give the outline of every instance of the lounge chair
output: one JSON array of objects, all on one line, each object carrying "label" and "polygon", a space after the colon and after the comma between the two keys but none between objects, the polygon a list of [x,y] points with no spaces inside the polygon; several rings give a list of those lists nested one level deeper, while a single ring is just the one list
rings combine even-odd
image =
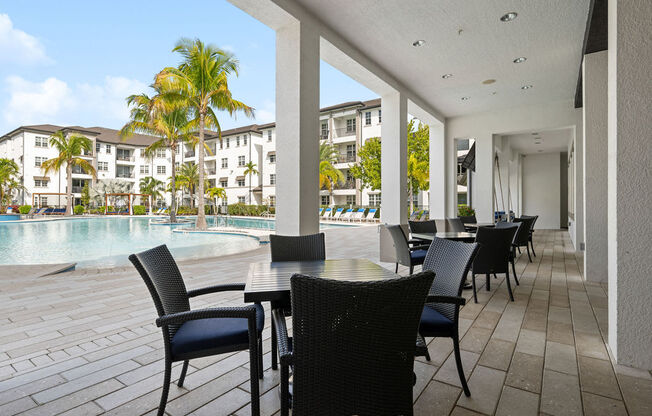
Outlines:
[{"label": "lounge chair", "polygon": [[368,210],[366,217],[364,217],[364,220],[374,222],[378,220],[374,217],[377,211],[376,207]]},{"label": "lounge chair", "polygon": [[418,210],[411,213],[409,220],[412,221],[417,221],[420,219],[422,212],[421,210]]},{"label": "lounge chair", "polygon": [[339,219],[342,214],[343,210],[343,208],[338,208],[333,215],[332,219],[337,220],[335,219]]},{"label": "lounge chair", "polygon": [[348,221],[351,219],[353,213],[353,209],[347,209],[346,211],[339,219],[343,221],[345,220]]},{"label": "lounge chair", "polygon": [[319,208],[318,213],[318,217],[321,217],[324,209],[323,208]]},{"label": "lounge chair", "polygon": [[321,217],[324,219],[328,219],[330,216],[332,212],[332,209],[330,207],[325,209]]},{"label": "lounge chair", "polygon": [[362,221],[364,218],[364,214],[365,210],[364,208],[360,208],[354,213],[353,214],[350,219],[352,221]]},{"label": "lounge chair", "polygon": [[50,213],[50,214],[57,215],[64,215],[66,212],[66,208],[54,208]]},{"label": "lounge chair", "polygon": [[34,215],[43,215],[47,209],[47,207],[45,207],[37,209],[34,213]]},{"label": "lounge chair", "polygon": [[424,210],[420,218],[421,221],[424,221],[429,219],[429,212],[428,210]]}]

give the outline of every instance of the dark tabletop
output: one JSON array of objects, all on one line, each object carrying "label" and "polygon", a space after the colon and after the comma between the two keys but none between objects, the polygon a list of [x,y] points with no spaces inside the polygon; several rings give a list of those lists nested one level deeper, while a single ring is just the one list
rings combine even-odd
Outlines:
[{"label": "dark tabletop", "polygon": [[473,241],[475,238],[475,233],[465,232],[438,232],[436,233],[413,233],[411,237],[415,238],[432,241],[435,237],[437,238],[453,240],[462,241]]},{"label": "dark tabletop", "polygon": [[464,223],[464,226],[469,228],[488,227],[492,227],[496,225],[492,222],[487,222],[485,223]]},{"label": "dark tabletop", "polygon": [[271,262],[251,263],[244,293],[244,302],[289,301],[290,293],[290,277],[296,273],[325,278],[350,281],[367,281],[391,278],[398,278],[399,276],[384,268],[366,259],[333,259],[335,260],[315,261],[281,262]]}]

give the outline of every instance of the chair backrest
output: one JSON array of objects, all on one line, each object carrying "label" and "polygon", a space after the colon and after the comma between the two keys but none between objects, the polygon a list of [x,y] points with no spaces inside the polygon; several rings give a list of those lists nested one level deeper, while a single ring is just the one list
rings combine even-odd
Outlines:
[{"label": "chair backrest", "polygon": [[291,277],[293,336],[293,415],[407,415],[413,413],[413,374],[415,342],[425,299],[434,277],[433,272],[425,272],[402,278],[362,282],[351,282],[297,275]]},{"label": "chair backrest", "polygon": [[[176,263],[166,245],[162,245],[152,249],[130,255],[129,259],[138,271],[145,283],[152,297],[159,316],[191,310],[187,291],[180,272]],[[173,336],[178,328],[178,325],[170,325],[170,336]]]},{"label": "chair backrest", "polygon": [[284,261],[298,261],[325,260],[326,256],[325,251],[325,240],[324,233],[299,236],[287,236],[270,234],[270,238],[271,258],[273,262]]},{"label": "chair backrest", "polygon": [[374,208],[370,209],[369,210],[366,217],[368,219],[373,219],[375,215],[377,210]]},{"label": "chair backrest", "polygon": [[342,216],[342,218],[348,218],[352,215],[353,211],[352,209],[347,209],[345,213]]},{"label": "chair backrest", "polygon": [[436,233],[437,229],[436,224],[434,220],[430,220],[426,221],[408,221],[409,227],[411,233]]},{"label": "chair backrest", "polygon": [[397,263],[407,266],[411,265],[411,259],[409,247],[407,239],[400,225],[389,225],[385,227],[389,232],[392,238],[395,247],[396,257]]},{"label": "chair backrest", "polygon": [[475,215],[471,215],[469,216],[458,216],[459,219],[465,224],[469,223],[476,224],[477,222],[476,216]]},{"label": "chair backrest", "polygon": [[343,208],[337,208],[336,212],[334,213],[333,217],[336,218],[340,217],[341,213],[342,215]]},{"label": "chair backrest", "polygon": [[531,227],[536,218],[532,217],[527,217],[525,218],[515,218],[513,221],[514,224],[522,224],[522,225],[517,232],[514,240],[514,244],[520,247],[525,246],[528,244]]},{"label": "chair backrest", "polygon": [[460,218],[447,218],[448,230],[448,231],[455,232],[465,232],[466,230],[463,223]]},{"label": "chair backrest", "polygon": [[326,208],[324,212],[323,217],[328,217],[331,213],[332,209],[330,208]]},{"label": "chair backrest", "polygon": [[517,224],[510,227],[479,227],[477,231],[475,242],[479,244],[480,248],[473,262],[473,273],[477,274],[494,273],[504,273],[508,271],[509,258],[514,237],[517,230]]},{"label": "chair backrest", "polygon": [[536,222],[537,221],[539,216],[538,215],[532,216],[526,215],[522,215],[521,218],[527,218],[532,219],[532,221],[530,225],[530,231],[534,231],[534,227]]},{"label": "chair backrest", "polygon": [[[423,268],[424,271],[429,270],[435,272],[436,276],[431,288],[430,294],[446,296],[461,296],[466,276],[479,249],[478,243],[466,243],[438,238],[434,238],[429,248],[424,261]],[[451,320],[455,320],[458,309],[456,305],[445,303],[429,303],[428,305],[436,310]]]}]

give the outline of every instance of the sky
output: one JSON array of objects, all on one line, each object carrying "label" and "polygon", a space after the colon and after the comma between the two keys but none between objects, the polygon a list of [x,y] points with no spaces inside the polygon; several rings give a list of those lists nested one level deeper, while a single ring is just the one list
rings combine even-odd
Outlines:
[{"label": "sky", "polygon": [[[165,0],[150,1],[100,0],[28,1],[0,0],[0,136],[22,125],[41,124],[100,126],[119,129],[127,120],[129,112],[124,99],[129,95],[147,92],[155,74],[164,67],[179,65],[180,56],[170,51],[181,37],[198,38],[235,54],[240,63],[239,77],[230,79],[229,85],[234,97],[257,109],[255,121],[239,114],[236,119],[221,113],[219,119],[223,129],[254,123],[258,124],[275,121],[275,35],[274,31],[224,0],[198,0],[188,3]],[[320,106],[328,106],[342,102],[377,98],[376,94],[322,61],[320,76]]]}]

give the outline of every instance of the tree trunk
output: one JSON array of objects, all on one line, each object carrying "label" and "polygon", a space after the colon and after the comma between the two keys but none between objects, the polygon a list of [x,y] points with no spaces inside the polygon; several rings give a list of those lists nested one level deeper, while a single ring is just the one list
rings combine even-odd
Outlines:
[{"label": "tree trunk", "polygon": [[67,195],[66,216],[70,216],[73,214],[72,209],[72,196],[73,198],[72,189],[72,165],[68,162],[66,167],[67,183]]},{"label": "tree trunk", "polygon": [[170,223],[177,223],[176,214],[176,176],[175,178],[176,172],[176,149],[173,145],[171,148],[171,161],[172,165],[171,170],[172,177],[171,178],[171,186],[172,190],[170,210],[170,220],[169,218]]},{"label": "tree trunk", "polygon": [[409,215],[411,215],[414,210],[414,207],[412,193],[412,188],[411,184],[408,184],[408,195],[410,206],[410,210]]},{"label": "tree trunk", "polygon": [[197,189],[198,201],[198,212],[196,224],[196,228],[200,230],[206,230],[207,226],[204,207],[204,140],[205,118],[205,112],[200,112],[199,133],[199,152],[198,156],[199,182]]}]

